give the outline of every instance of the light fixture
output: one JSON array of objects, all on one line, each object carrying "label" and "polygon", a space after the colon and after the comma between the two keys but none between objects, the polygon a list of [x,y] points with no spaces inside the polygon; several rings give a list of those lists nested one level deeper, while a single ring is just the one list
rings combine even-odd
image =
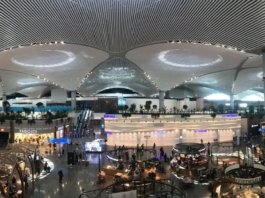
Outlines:
[{"label": "light fixture", "polygon": [[[189,60],[193,60],[191,59],[197,58],[197,55],[190,55],[186,53],[184,54],[184,52],[179,50],[180,49],[171,49],[173,50],[168,50],[160,52],[158,58],[161,61],[169,65],[177,67],[187,67],[191,68],[196,67],[202,67],[211,66],[216,64],[222,62],[223,59],[221,55],[217,54],[217,56],[216,54],[213,60],[209,60],[209,62],[194,63],[190,64],[186,64],[183,62],[187,62]],[[173,52],[175,51],[180,53],[176,53],[173,55],[178,57],[176,58],[180,60],[182,59],[181,63],[178,63],[174,61],[172,61],[165,57],[171,52]],[[183,58],[183,54],[184,55],[186,54],[186,58]],[[210,59],[209,57],[208,59]],[[184,61],[185,59],[186,61]]]},{"label": "light fixture", "polygon": [[[56,52],[67,56],[66,60],[61,61],[61,62],[50,64],[36,64],[28,63],[18,60],[18,58],[13,57],[11,60],[13,63],[21,66],[28,67],[40,67],[47,68],[58,67],[63,66],[72,62],[76,59],[76,56],[71,52],[66,51],[62,50],[43,50],[46,52]],[[43,63],[43,60],[37,60],[40,62],[42,61]]]}]

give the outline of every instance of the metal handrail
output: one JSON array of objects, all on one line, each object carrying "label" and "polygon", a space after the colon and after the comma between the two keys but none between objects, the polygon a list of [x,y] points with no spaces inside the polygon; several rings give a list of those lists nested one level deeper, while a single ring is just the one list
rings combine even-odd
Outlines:
[{"label": "metal handrail", "polygon": [[[170,181],[168,180],[158,180],[160,181],[152,180],[134,180],[130,181],[125,181],[117,183],[114,183],[104,188],[100,189],[96,189],[83,192],[79,195],[79,198],[90,197],[96,197],[98,198],[105,197],[104,193],[110,189],[112,189],[111,192],[116,191],[114,190],[117,185],[123,187],[120,192],[125,192],[125,184],[131,183],[132,190],[143,190],[143,195],[147,195],[147,193],[155,194],[168,193],[175,196],[182,198],[186,198],[186,194],[182,190],[177,187],[167,183],[161,181]],[[148,189],[147,190],[147,185],[153,187]]]}]

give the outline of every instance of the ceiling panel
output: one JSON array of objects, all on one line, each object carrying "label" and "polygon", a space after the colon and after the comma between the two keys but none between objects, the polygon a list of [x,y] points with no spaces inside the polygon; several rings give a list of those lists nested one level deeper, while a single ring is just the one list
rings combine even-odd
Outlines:
[{"label": "ceiling panel", "polygon": [[42,85],[46,86],[50,85],[48,83],[34,76],[28,74],[17,72],[4,70],[0,70],[0,77],[2,84],[1,88],[4,93],[8,95],[18,91],[26,88],[38,86]]},{"label": "ceiling panel", "polygon": [[245,69],[239,72],[237,79],[235,83],[235,94],[237,94],[243,91],[250,89],[260,88],[263,87],[264,83],[262,79],[263,75],[262,68],[260,67],[261,68],[257,68]]},{"label": "ceiling panel", "polygon": [[166,43],[162,44],[156,44],[139,48],[129,51],[126,55],[127,58],[133,62],[150,75],[152,79],[160,89],[167,90],[171,88],[182,84],[197,76],[197,77],[221,71],[230,70],[239,67],[240,63],[248,58],[250,54],[208,45],[199,44],[181,43]]},{"label": "ceiling panel", "polygon": [[245,50],[264,47],[265,42],[265,1],[259,0],[254,1],[230,0],[224,0],[220,1],[212,0],[203,1],[199,0],[191,0],[187,1],[183,0],[44,0],[38,1],[34,0],[20,1],[2,0],[0,3],[0,27],[0,49],[36,42],[64,41],[70,43],[83,44],[111,52],[123,52],[140,46],[158,42],[177,39],[179,40],[202,41],[212,43],[217,43],[241,48]]},{"label": "ceiling panel", "polygon": [[39,98],[48,87],[46,84],[46,86],[42,85],[44,86],[38,86],[30,87],[23,89],[19,91],[18,92],[27,96],[31,98]]},{"label": "ceiling panel", "polygon": [[210,88],[210,89],[214,89],[217,91],[219,91],[225,93],[230,94],[235,77],[236,73],[236,69],[232,69],[230,70],[229,70],[217,72],[202,76],[188,83],[189,85],[193,85]]},{"label": "ceiling panel", "polygon": [[241,92],[235,96],[236,101],[237,100],[241,100],[247,97],[248,98],[250,98],[252,96],[256,96],[262,99],[264,98],[264,94],[258,91],[254,90],[248,90]]},{"label": "ceiling panel", "polygon": [[92,48],[84,46],[77,45],[61,44],[48,44],[46,45],[35,45],[22,47],[10,50],[4,51],[0,53],[0,69],[15,71],[36,76],[37,76],[41,79],[45,80],[51,84],[57,85],[69,90],[75,90],[79,85],[84,77],[97,65],[101,62],[108,58],[108,54],[102,51]]},{"label": "ceiling panel", "polygon": [[243,68],[259,67],[262,67],[262,56],[260,55],[256,55],[252,54],[251,56],[250,54],[250,57],[245,63],[243,66]]},{"label": "ceiling panel", "polygon": [[150,95],[157,92],[155,85],[151,83],[143,73],[143,71],[131,62],[123,58],[119,57],[115,57],[108,60],[101,64],[96,68],[92,72],[92,73],[89,77],[80,88],[78,91],[84,95],[94,95],[99,92],[106,89],[113,88],[127,88],[137,92],[143,95]]}]

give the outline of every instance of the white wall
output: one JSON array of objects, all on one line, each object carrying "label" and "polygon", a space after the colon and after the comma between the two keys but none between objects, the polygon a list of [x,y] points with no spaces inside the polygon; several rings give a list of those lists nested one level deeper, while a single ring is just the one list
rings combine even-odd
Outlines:
[{"label": "white wall", "polygon": [[53,102],[57,102],[64,103],[67,101],[67,91],[64,89],[58,88],[54,88],[56,89],[52,89],[51,92],[51,98]]},{"label": "white wall", "polygon": [[[165,106],[167,109],[167,111],[173,110],[174,106],[175,107],[180,110],[181,110],[184,104],[186,104],[190,110],[195,109],[196,109],[196,101],[189,101],[188,97],[183,100],[179,100],[181,101],[174,99],[165,99],[164,102]],[[152,101],[152,102],[151,106],[156,105],[157,105],[157,109],[159,109],[159,99],[157,98],[125,98],[126,100],[126,104],[130,107],[131,104],[136,104],[136,111],[139,111],[140,109],[140,105],[145,105],[146,101]]]},{"label": "white wall", "polygon": [[196,108],[196,101],[191,101],[187,98],[183,99],[185,100],[180,100],[177,108],[180,110],[184,109],[183,108],[183,105],[187,105],[189,110],[197,109]]},{"label": "white wall", "polygon": [[[140,109],[140,105],[145,105],[146,101],[152,101],[151,107],[151,109],[153,105],[157,105],[157,111],[159,108],[159,99],[157,98],[124,98],[126,99],[126,103],[130,108],[130,105],[134,103],[135,105],[136,103],[136,111],[139,111]],[[169,110],[170,109],[177,106],[178,101],[174,99],[165,99],[164,102],[165,107]]]},{"label": "white wall", "polygon": [[202,98],[197,98],[196,103],[196,109],[199,110],[203,110],[204,106],[204,99]]}]

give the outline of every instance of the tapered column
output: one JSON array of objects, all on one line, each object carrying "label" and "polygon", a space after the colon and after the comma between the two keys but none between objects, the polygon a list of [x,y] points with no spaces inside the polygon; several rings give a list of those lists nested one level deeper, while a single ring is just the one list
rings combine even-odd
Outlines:
[{"label": "tapered column", "polygon": [[179,143],[183,143],[183,129],[178,130],[180,131],[179,134]]},{"label": "tapered column", "polygon": [[3,111],[5,111],[5,109],[4,102],[7,101],[7,97],[3,92],[2,99],[2,103]]},{"label": "tapered column", "polygon": [[76,110],[76,91],[71,91],[71,106],[73,110]]},{"label": "tapered column", "polygon": [[263,91],[264,95],[264,109],[265,107],[265,49],[263,49],[262,52],[262,61],[263,73],[263,77],[264,87]]},{"label": "tapered column", "polygon": [[163,112],[165,108],[164,102],[165,92],[161,90],[159,90],[159,112]]},{"label": "tapered column", "polygon": [[7,100],[7,96],[4,94],[3,93],[2,100],[2,101],[6,101]]},{"label": "tapered column", "polygon": [[234,109],[234,94],[232,92],[230,95],[230,106],[233,111]]}]

